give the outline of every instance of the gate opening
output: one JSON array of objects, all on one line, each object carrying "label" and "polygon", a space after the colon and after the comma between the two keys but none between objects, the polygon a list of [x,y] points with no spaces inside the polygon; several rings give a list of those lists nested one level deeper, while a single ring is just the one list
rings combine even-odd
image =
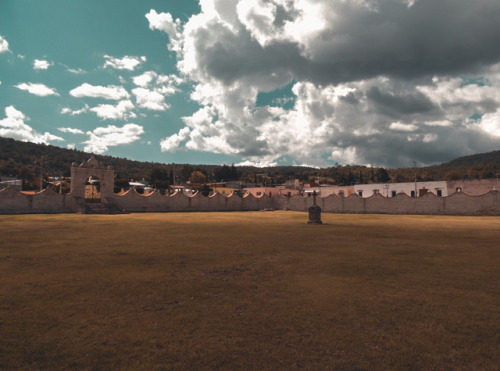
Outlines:
[{"label": "gate opening", "polygon": [[88,203],[101,203],[100,180],[96,177],[92,176],[87,179],[87,180],[85,184],[85,202]]}]

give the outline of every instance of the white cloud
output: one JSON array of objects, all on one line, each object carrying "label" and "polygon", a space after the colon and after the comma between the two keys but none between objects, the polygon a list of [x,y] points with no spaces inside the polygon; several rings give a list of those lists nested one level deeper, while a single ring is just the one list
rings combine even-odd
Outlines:
[{"label": "white cloud", "polygon": [[68,107],[62,109],[60,113],[63,114],[69,114],[72,116],[79,115],[88,112],[89,108],[89,107],[86,103],[85,106],[78,110],[73,110]]},{"label": "white cloud", "polygon": [[154,10],[150,10],[150,12],[144,16],[149,20],[149,28],[152,30],[159,30],[164,32],[168,34],[170,38],[169,49],[176,51],[180,51],[180,44],[179,40],[181,36],[180,32],[180,28],[181,22],[177,18],[175,21],[169,13],[158,13]]},{"label": "white cloud", "polygon": [[180,144],[184,141],[189,138],[190,130],[188,127],[185,127],[180,130],[178,134],[174,134],[170,137],[166,138],[160,142],[161,150],[164,151],[174,152],[178,149]]},{"label": "white cloud", "polygon": [[112,125],[105,127],[99,127],[92,131],[88,131],[89,139],[82,144],[86,144],[83,151],[100,154],[106,152],[109,148],[109,147],[132,143],[140,139],[140,135],[144,133],[143,127],[135,124],[130,123],[123,126],[124,127],[119,127]]},{"label": "white cloud", "polygon": [[98,117],[102,119],[121,120],[125,120],[135,118],[136,114],[132,111],[135,107],[130,100],[122,100],[115,105],[107,104],[101,104],[94,107],[90,107],[86,103],[80,110],[73,110],[68,107],[63,108],[60,113],[63,114],[68,114],[72,116],[78,115],[89,112],[94,112]]},{"label": "white cloud", "polygon": [[5,112],[6,118],[0,120],[0,136],[12,138],[23,141],[48,144],[52,141],[64,141],[64,139],[47,132],[41,134],[25,123],[30,119],[13,106],[5,107]]},{"label": "white cloud", "polygon": [[54,95],[59,96],[59,95],[55,89],[47,87],[46,85],[39,83],[22,83],[15,86],[17,88],[28,92],[31,94],[39,96],[47,96]]},{"label": "white cloud", "polygon": [[74,143],[70,143],[72,144],[67,144],[66,148],[69,149],[74,149],[76,148],[76,144]]},{"label": "white cloud", "polygon": [[58,128],[58,130],[65,133],[78,134],[85,134],[82,130],[74,128]]},{"label": "white cloud", "polygon": [[79,98],[85,97],[100,98],[111,100],[119,100],[130,97],[130,94],[121,86],[110,85],[106,86],[96,86],[85,83],[78,87],[71,90],[69,95]]},{"label": "white cloud", "polygon": [[430,126],[444,127],[448,127],[453,126],[453,123],[451,121],[445,120],[440,120],[438,121],[430,121],[424,122],[425,125]]},{"label": "white cloud", "polygon": [[407,124],[400,122],[394,122],[390,124],[389,128],[392,130],[401,131],[412,132],[418,129],[418,128],[416,125],[412,124]]},{"label": "white cloud", "polygon": [[136,97],[137,105],[141,108],[158,111],[162,111],[170,108],[170,105],[165,102],[166,97],[174,94],[179,91],[178,87],[183,81],[181,78],[175,75],[160,75],[153,71],[146,71],[143,74],[133,77],[133,83],[139,87],[132,90],[132,92]]},{"label": "white cloud", "polygon": [[147,71],[142,74],[134,77],[133,76],[133,81],[135,85],[145,88],[150,84],[157,75],[154,71]]},{"label": "white cloud", "polygon": [[33,65],[34,70],[45,70],[52,66],[53,66],[53,62],[51,62],[44,60],[35,59]]},{"label": "white cloud", "polygon": [[99,118],[106,119],[117,120],[119,119],[124,120],[137,117],[132,111],[135,108],[133,104],[130,100],[122,100],[117,105],[101,104],[96,107],[90,108],[90,111],[95,112]]},{"label": "white cloud", "polygon": [[179,76],[175,75],[160,75],[153,71],[147,71],[142,74],[134,77],[133,78],[134,84],[140,87],[145,88],[150,88],[161,92],[166,95],[171,95],[178,91],[178,86],[184,82]]},{"label": "white cloud", "polygon": [[428,143],[437,141],[438,137],[438,135],[434,133],[430,133],[425,135],[424,134],[423,141],[424,143]]},{"label": "white cloud", "polygon": [[494,112],[486,114],[481,118],[479,125],[480,128],[489,135],[495,136],[496,137],[500,137],[500,108]]},{"label": "white cloud", "polygon": [[10,52],[9,48],[9,44],[6,39],[2,36],[0,34],[0,53],[9,52]]},{"label": "white cloud", "polygon": [[83,74],[87,72],[81,68],[77,68],[75,69],[71,68],[67,68],[68,72],[75,74]]},{"label": "white cloud", "polygon": [[133,56],[125,56],[122,58],[115,58],[108,55],[103,55],[106,60],[103,66],[104,68],[111,67],[115,69],[132,71],[141,64],[148,59],[144,56],[139,57]]},{"label": "white cloud", "polygon": [[164,95],[155,90],[151,90],[143,88],[136,88],[131,91],[135,95],[137,104],[139,107],[144,108],[151,110],[158,111],[162,111],[167,110],[170,106],[169,104],[165,103],[165,99]]},{"label": "white cloud", "polygon": [[243,0],[238,2],[237,9],[238,18],[241,22],[248,29],[251,34],[260,44],[264,46],[273,39],[275,38],[276,28],[274,24],[277,9],[276,5],[271,2],[265,2],[261,0]]}]

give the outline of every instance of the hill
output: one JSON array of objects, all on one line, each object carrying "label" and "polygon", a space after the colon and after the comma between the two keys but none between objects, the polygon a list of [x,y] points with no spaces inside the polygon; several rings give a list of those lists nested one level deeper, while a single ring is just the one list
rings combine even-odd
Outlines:
[{"label": "hill", "polygon": [[[248,166],[237,168],[233,166],[219,165],[163,164],[158,162],[143,162],[103,155],[95,155],[97,160],[114,168],[117,180],[144,179],[166,182],[172,185],[174,176],[177,182],[183,182],[188,180],[194,171],[199,171],[205,175],[207,181],[211,182],[236,180],[241,177],[250,181],[266,181],[266,177],[270,174],[275,178],[269,178],[268,183],[285,181],[281,175],[294,178],[303,172],[316,170],[312,168],[287,166],[279,168],[269,168],[265,169]],[[26,189],[35,189],[39,187],[39,180],[42,172],[44,177],[51,176],[70,177],[70,165],[74,162],[79,164],[91,157],[91,153],[49,145],[18,141],[13,139],[0,137],[0,175],[9,176],[16,176],[26,180]]]},{"label": "hill", "polygon": [[[208,182],[230,181],[239,179],[254,183],[262,183],[268,185],[283,183],[287,179],[298,179],[302,181],[309,181],[313,180],[328,184],[347,185],[357,183],[382,182],[399,182],[412,181],[416,178],[421,181],[490,178],[500,176],[500,150],[488,153],[465,156],[443,164],[428,167],[396,169],[373,168],[359,165],[337,166],[320,169],[296,166],[284,166],[261,168],[246,166],[240,167],[220,165],[164,164],[157,162],[143,162],[109,156],[94,155],[99,161],[114,168],[117,180],[125,182],[130,179],[146,179],[161,183],[161,188],[174,182],[183,182],[188,180],[194,172],[201,172]],[[70,176],[70,165],[74,162],[79,164],[91,157],[91,153],[48,145],[17,141],[13,139],[0,137],[0,174],[15,176],[25,179],[26,189],[38,187],[40,176]]]},{"label": "hill", "polygon": [[464,156],[443,164],[432,166],[427,168],[430,173],[440,174],[441,178],[449,180],[462,179],[479,179],[500,177],[500,151],[493,151],[491,152]]}]

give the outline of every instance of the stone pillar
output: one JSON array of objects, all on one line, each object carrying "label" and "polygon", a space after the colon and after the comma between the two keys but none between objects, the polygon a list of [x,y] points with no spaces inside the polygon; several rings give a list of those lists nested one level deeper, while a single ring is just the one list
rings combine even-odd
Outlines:
[{"label": "stone pillar", "polygon": [[318,206],[312,206],[308,208],[309,216],[308,224],[322,224],[321,215],[321,208]]}]

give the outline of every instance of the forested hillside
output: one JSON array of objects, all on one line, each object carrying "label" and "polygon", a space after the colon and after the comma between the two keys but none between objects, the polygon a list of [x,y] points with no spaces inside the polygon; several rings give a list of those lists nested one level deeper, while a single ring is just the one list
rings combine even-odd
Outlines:
[{"label": "forested hillside", "polygon": [[[421,181],[489,178],[500,176],[500,151],[462,157],[440,165],[416,168],[394,169],[375,168],[357,165],[337,166],[320,169],[307,167],[287,166],[260,168],[247,166],[241,167],[222,165],[165,164],[152,162],[142,162],[108,156],[96,155],[94,156],[105,165],[111,165],[115,170],[116,182],[125,184],[129,179],[148,179],[159,187],[164,188],[169,184],[180,183],[190,180],[194,182],[215,182],[237,180],[243,180],[253,183],[262,183],[268,185],[281,184],[287,179],[298,179],[302,181],[311,181],[324,184],[348,185],[357,183],[414,181],[415,177]],[[25,180],[25,189],[38,188],[40,176],[70,176],[70,165],[74,162],[79,164],[90,158],[93,154],[48,145],[25,142],[0,137],[0,175],[16,176]]]}]

